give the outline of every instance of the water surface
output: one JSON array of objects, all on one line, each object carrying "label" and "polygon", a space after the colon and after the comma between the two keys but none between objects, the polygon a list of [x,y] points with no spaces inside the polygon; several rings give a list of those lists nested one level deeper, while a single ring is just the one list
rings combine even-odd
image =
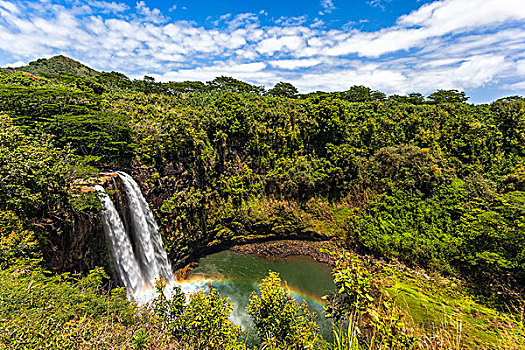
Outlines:
[{"label": "water surface", "polygon": [[258,289],[258,286],[270,271],[278,272],[282,280],[286,282],[293,295],[298,302],[306,301],[310,310],[317,314],[317,322],[321,328],[321,332],[326,339],[331,334],[330,321],[324,318],[322,296],[332,291],[334,287],[330,273],[331,268],[310,258],[301,256],[282,259],[272,259],[264,258],[254,255],[246,255],[228,251],[224,251],[201,258],[197,266],[182,284],[182,290],[189,291],[205,287],[208,282],[223,295],[229,297],[235,306],[232,316],[232,322],[241,325],[244,330],[248,332],[250,344],[256,341],[256,333],[245,308],[249,301],[250,294]]}]

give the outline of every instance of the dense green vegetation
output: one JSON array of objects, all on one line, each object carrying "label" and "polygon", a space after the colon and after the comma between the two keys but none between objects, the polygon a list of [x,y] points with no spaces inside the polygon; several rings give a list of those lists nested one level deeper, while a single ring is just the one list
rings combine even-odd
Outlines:
[{"label": "dense green vegetation", "polygon": [[[340,239],[352,249],[388,260],[393,259],[464,279],[477,297],[496,307],[519,303],[525,294],[525,99],[515,96],[482,105],[471,105],[463,92],[440,89],[426,98],[418,93],[391,96],[357,85],[344,92],[299,94],[292,85],[280,82],[271,90],[222,76],[206,83],[194,82],[157,83],[151,77],[133,81],[118,72],[100,73],[64,58],[38,61],[19,71],[0,70],[0,265],[6,269],[24,260],[42,260],[49,240],[72,228],[67,221],[79,213],[94,216],[99,207],[93,195],[75,193],[72,183],[101,169],[124,169],[138,176],[158,219],[171,258],[179,265],[215,247],[254,240],[287,237],[323,237]],[[42,266],[53,267],[53,261],[43,259]],[[307,320],[298,327],[308,334]]]},{"label": "dense green vegetation", "polygon": [[[420,277],[413,271],[402,271],[396,267],[389,267],[383,271],[384,265],[377,265],[374,272],[355,256],[342,252],[337,259],[333,274],[337,289],[326,297],[328,314],[334,325],[333,342],[321,337],[314,315],[309,313],[305,305],[299,305],[276,273],[271,272],[261,283],[259,292],[251,295],[248,310],[259,334],[260,349],[291,350],[308,349],[327,350],[372,349],[517,349],[524,345],[524,330],[520,320],[479,305],[463,294],[465,290],[448,280],[438,281]],[[176,287],[171,299],[165,296],[165,282],[161,280],[157,283],[158,297],[147,307],[139,308],[126,300],[124,290],[120,288],[107,289],[108,277],[102,269],[94,269],[84,276],[68,274],[57,275],[43,270],[35,264],[23,263],[0,271],[0,349],[197,349],[202,350],[221,349],[238,350],[250,348],[245,345],[246,334],[229,320],[233,304],[214,289],[186,296]]]}]

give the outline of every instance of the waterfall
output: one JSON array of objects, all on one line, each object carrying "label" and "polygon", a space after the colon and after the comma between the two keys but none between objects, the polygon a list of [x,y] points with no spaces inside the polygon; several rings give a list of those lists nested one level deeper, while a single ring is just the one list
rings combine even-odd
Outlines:
[{"label": "waterfall", "polygon": [[148,280],[154,282],[160,274],[166,281],[170,282],[172,278],[172,272],[171,267],[158,230],[158,226],[152,212],[143,195],[138,185],[129,174],[121,172],[117,172],[124,183],[125,192],[129,202],[129,209],[131,213],[132,229],[133,236],[142,244],[138,245],[139,254],[141,258],[140,260],[143,265],[143,271],[148,276]]},{"label": "waterfall", "polygon": [[119,278],[129,292],[130,290],[132,294],[144,288],[144,283],[141,274],[140,266],[134,255],[131,243],[122,221],[110,197],[105,192],[104,188],[96,184],[95,189],[100,193],[100,197],[103,207],[103,225],[105,233],[109,239],[109,243],[117,272]]},{"label": "waterfall", "polygon": [[126,288],[130,297],[140,303],[149,301],[153,296],[155,282],[160,276],[170,285],[174,284],[172,270],[158,230],[158,226],[152,212],[143,195],[138,185],[131,176],[123,172],[117,172],[122,181],[127,199],[129,203],[129,215],[132,220],[128,231],[125,227],[123,221],[110,197],[106,194],[102,186],[96,184],[95,188],[99,193],[103,208],[102,212],[104,229],[107,236],[118,276]]}]

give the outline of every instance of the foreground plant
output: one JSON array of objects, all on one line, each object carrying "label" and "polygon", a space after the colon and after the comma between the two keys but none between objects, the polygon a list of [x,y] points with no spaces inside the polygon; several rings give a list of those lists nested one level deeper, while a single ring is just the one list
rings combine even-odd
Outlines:
[{"label": "foreground plant", "polygon": [[175,286],[171,298],[167,298],[164,292],[166,285],[165,281],[159,280],[156,286],[159,296],[153,303],[155,314],[160,320],[169,338],[179,343],[182,349],[205,350],[242,350],[247,348],[240,340],[242,333],[240,326],[235,325],[229,320],[233,307],[227,298],[222,297],[211,285],[208,293],[202,291],[189,295],[189,299],[186,303],[186,297],[179,287]]},{"label": "foreground plant", "polygon": [[334,349],[340,350],[361,349],[371,350],[382,349],[415,349],[420,348],[420,343],[417,337],[412,336],[401,320],[403,315],[402,311],[396,307],[392,298],[374,281],[374,277],[359,258],[344,251],[339,254],[332,272],[337,291],[324,297],[327,302],[326,308],[327,316],[333,319]]},{"label": "foreground plant", "polygon": [[291,294],[286,285],[282,286],[282,282],[278,273],[270,272],[268,277],[263,280],[260,286],[260,294],[252,293],[247,310],[253,321],[258,334],[262,341],[263,348],[272,349],[318,349],[325,344],[319,333],[319,326],[314,322],[315,315],[309,312],[306,303],[298,304]]}]

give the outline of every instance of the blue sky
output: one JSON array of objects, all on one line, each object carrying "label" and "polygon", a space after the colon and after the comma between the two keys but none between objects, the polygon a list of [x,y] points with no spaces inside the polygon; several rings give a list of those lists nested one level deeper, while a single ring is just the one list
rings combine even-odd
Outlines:
[{"label": "blue sky", "polygon": [[302,92],[319,90],[330,91],[346,90],[353,85],[365,85],[388,94],[416,92],[427,94],[439,89],[464,89],[475,103],[487,102],[504,96],[525,94],[525,0],[407,0],[286,0],[282,1],[188,0],[164,1],[43,0],[35,1],[0,0],[0,66],[17,66],[38,58],[64,54],[99,70],[122,72],[133,78],[150,75],[161,81],[210,80],[217,76],[225,75],[269,87],[280,81],[291,82]]}]

